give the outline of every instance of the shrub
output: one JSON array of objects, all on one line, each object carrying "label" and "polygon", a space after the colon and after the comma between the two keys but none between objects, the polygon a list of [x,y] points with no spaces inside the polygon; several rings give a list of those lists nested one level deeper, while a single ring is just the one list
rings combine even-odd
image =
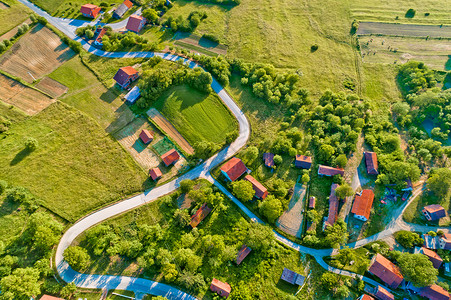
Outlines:
[{"label": "shrub", "polygon": [[408,9],[405,15],[406,18],[413,18],[415,16],[416,10],[412,8]]},{"label": "shrub", "polygon": [[279,155],[275,155],[273,159],[274,160],[274,164],[277,165],[281,165],[283,161],[282,157]]},{"label": "shrub", "polygon": [[46,19],[43,17],[42,16],[38,16],[37,19],[38,22],[44,25],[47,25],[48,22],[47,19]]},{"label": "shrub", "polygon": [[312,45],[310,49],[312,53],[313,52],[314,52],[318,50],[319,46],[317,44],[313,44],[315,45]]},{"label": "shrub", "polygon": [[36,150],[38,146],[38,141],[35,139],[31,137],[30,137],[26,139],[25,144],[26,149],[31,152],[32,151]]},{"label": "shrub", "polygon": [[0,195],[4,193],[7,187],[8,186],[6,181],[2,180],[0,180]]},{"label": "shrub", "polygon": [[421,246],[424,242],[424,240],[416,233],[408,231],[400,231],[395,234],[395,237],[396,241],[404,247],[410,249],[408,248],[412,248],[415,246]]},{"label": "shrub", "polygon": [[217,36],[210,34],[203,34],[202,38],[207,39],[215,43],[219,44],[220,42],[219,38]]},{"label": "shrub", "polygon": [[64,258],[69,264],[72,267],[78,270],[83,269],[87,264],[90,258],[88,252],[87,254],[87,250],[78,246],[70,246],[65,250],[63,254]]},{"label": "shrub", "polygon": [[36,15],[32,14],[30,16],[30,20],[34,23],[38,22],[37,21],[37,19]]}]

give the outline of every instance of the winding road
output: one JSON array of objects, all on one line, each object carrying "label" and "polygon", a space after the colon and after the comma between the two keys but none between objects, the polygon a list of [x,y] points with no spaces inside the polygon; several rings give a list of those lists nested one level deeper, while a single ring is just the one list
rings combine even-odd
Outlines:
[{"label": "winding road", "polygon": [[[188,179],[205,178],[216,186],[240,208],[254,222],[264,223],[225,188],[210,175],[210,170],[235,154],[246,144],[250,136],[250,125],[245,115],[219,83],[213,78],[212,88],[237,119],[239,126],[239,136],[235,141],[215,155],[182,176],[154,189],[104,208],[80,219],[65,232],[58,245],[55,257],[56,268],[63,281],[72,282],[79,287],[86,288],[132,290],[138,298],[146,294],[165,296],[169,299],[196,299],[195,297],[168,285],[150,280],[139,278],[120,276],[85,274],[74,271],[64,259],[63,254],[64,250],[69,247],[76,237],[91,227],[117,215],[151,202],[177,189],[181,180]],[[81,26],[97,24],[100,22],[90,22],[53,17],[33,4],[26,0],[18,0],[39,15],[45,18],[54,26],[70,38],[80,42],[85,50],[95,55],[110,58],[131,58],[136,57],[147,58],[158,56],[166,60],[173,61],[183,60],[191,68],[198,66],[196,63],[181,57],[167,53],[147,52],[107,52],[91,46],[75,34],[75,30]],[[325,269],[335,273],[356,278],[357,277],[370,284],[376,286],[377,282],[369,278],[350,272],[331,267],[324,262],[323,258],[332,254],[334,249],[312,249],[293,242],[274,231],[277,241],[299,252],[312,255],[319,264]],[[409,203],[420,194],[422,190],[416,190],[410,200],[400,210],[398,217],[391,222],[385,230],[375,235],[348,245],[354,248],[391,235],[398,230],[405,229],[416,225],[405,223],[402,219],[402,214]],[[115,28],[120,28],[126,25],[125,21],[109,25]],[[426,232],[432,229],[430,226],[426,228],[415,228],[415,230]]]}]

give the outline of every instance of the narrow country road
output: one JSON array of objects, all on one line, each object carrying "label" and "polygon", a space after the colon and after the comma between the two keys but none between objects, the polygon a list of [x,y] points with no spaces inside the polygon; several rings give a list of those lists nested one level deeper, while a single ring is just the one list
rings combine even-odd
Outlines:
[{"label": "narrow country road", "polygon": [[[164,296],[170,299],[196,299],[195,297],[168,285],[146,279],[122,276],[84,274],[74,271],[63,258],[64,250],[69,247],[76,237],[91,227],[112,217],[151,202],[177,189],[181,180],[188,179],[205,178],[217,187],[228,197],[254,222],[264,223],[225,188],[210,175],[210,170],[235,154],[246,144],[250,136],[250,125],[244,114],[220,84],[213,78],[212,88],[233,114],[239,123],[239,137],[227,147],[187,173],[163,185],[141,194],[104,208],[84,217],[71,226],[64,234],[58,245],[55,257],[56,268],[62,279],[67,282],[73,282],[79,287],[87,288],[131,290],[137,295],[147,294]],[[131,58],[135,57],[146,58],[157,56],[170,61],[177,61],[181,60],[192,68],[199,65],[182,57],[166,53],[148,52],[107,52],[91,46],[75,34],[75,30],[81,26],[98,24],[100,22],[90,22],[53,17],[33,4],[26,0],[17,0],[33,10],[37,15],[44,17],[54,26],[70,38],[80,42],[85,50],[95,55],[108,58]],[[323,258],[332,254],[334,249],[315,249],[306,247],[293,242],[274,231],[277,241],[299,252],[312,255],[323,268],[334,273],[361,279],[374,286],[379,284],[371,279],[354,273],[332,267],[326,264]],[[407,224],[402,219],[402,215],[408,203],[406,203],[398,217],[389,224],[385,230],[375,235],[348,245],[352,247],[358,247],[381,238],[391,235],[398,230],[411,226],[420,229],[419,225]],[[125,21],[109,25],[116,29],[125,26]],[[421,191],[417,192],[409,200],[409,204]],[[430,226],[427,231],[432,230]]]}]

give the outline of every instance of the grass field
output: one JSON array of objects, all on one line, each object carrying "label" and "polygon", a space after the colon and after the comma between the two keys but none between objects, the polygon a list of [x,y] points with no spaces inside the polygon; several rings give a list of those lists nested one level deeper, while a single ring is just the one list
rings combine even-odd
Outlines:
[{"label": "grass field", "polygon": [[451,224],[449,216],[442,218],[438,221],[432,222],[427,221],[422,212],[422,209],[426,206],[432,204],[439,204],[443,206],[448,213],[450,206],[450,201],[440,201],[435,195],[425,192],[420,196],[413,200],[411,204],[407,207],[405,212],[403,218],[406,222],[420,224],[425,225],[440,226],[445,227]]},{"label": "grass field", "polygon": [[193,145],[201,141],[220,143],[224,142],[227,134],[237,129],[237,122],[218,97],[216,94],[206,94],[184,85],[182,86],[176,86],[171,88],[167,91],[154,103],[154,107],[164,115],[190,144]]},{"label": "grass field", "polygon": [[[122,198],[133,193],[143,190],[143,184],[147,178],[146,174],[140,169],[128,154],[114,141],[93,121],[85,115],[59,102],[52,105],[37,115],[12,125],[9,130],[9,135],[0,141],[0,173],[4,179],[12,184],[26,187],[34,194],[42,200],[45,207],[69,221],[74,221],[94,209]],[[39,143],[38,149],[31,153],[24,150],[24,140],[28,137],[34,137]]]},{"label": "grass field", "polygon": [[[30,0],[35,4],[52,15],[54,16],[70,18],[76,18],[81,16],[80,11],[80,7],[88,2],[81,0],[73,0],[69,1],[65,0]],[[88,3],[99,5],[103,2],[110,4],[119,4],[124,1],[112,0],[93,0]]]},{"label": "grass field", "polygon": [[0,31],[0,36],[9,31],[26,20],[30,12],[30,10],[16,0],[3,0],[1,1],[10,7],[1,9],[0,7],[0,24],[2,24]]}]

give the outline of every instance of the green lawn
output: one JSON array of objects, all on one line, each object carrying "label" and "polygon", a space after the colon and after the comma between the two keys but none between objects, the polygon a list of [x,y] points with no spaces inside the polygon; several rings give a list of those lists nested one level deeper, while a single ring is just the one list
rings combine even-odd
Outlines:
[{"label": "green lawn", "polygon": [[3,24],[0,28],[0,36],[9,31],[18,25],[19,25],[27,19],[30,12],[30,10],[26,7],[16,0],[3,0],[1,1],[6,4],[10,7],[5,9],[0,9],[0,24]]},{"label": "green lawn", "polygon": [[72,1],[64,0],[30,0],[35,4],[52,15],[55,16],[69,18],[76,18],[81,16],[80,11],[81,6],[88,3],[98,5],[103,2],[110,4],[119,4],[124,1],[112,0],[94,0],[87,2],[83,0],[70,0]]},{"label": "green lawn", "polygon": [[[7,245],[14,240],[24,231],[26,227],[29,214],[26,210],[17,211],[19,204],[6,201],[4,195],[0,197],[0,243],[3,243],[3,245]],[[0,179],[5,179],[1,175]]]},{"label": "green lawn", "polygon": [[436,197],[434,194],[426,192],[412,201],[410,205],[406,209],[403,218],[406,222],[420,224],[424,225],[441,226],[443,227],[450,226],[451,222],[449,217],[444,217],[438,221],[432,222],[427,221],[422,212],[423,208],[428,205],[435,204],[439,204],[443,206],[447,212],[450,208],[450,201],[445,201]]},{"label": "green lawn", "polygon": [[22,120],[27,117],[26,116],[22,111],[13,106],[0,101],[0,117],[1,117],[7,120],[12,123],[17,122]]},{"label": "green lawn", "polygon": [[187,141],[193,145],[198,142],[203,141],[218,143],[224,142],[227,134],[237,129],[237,124],[236,120],[221,101],[216,94],[206,94],[198,91],[186,85],[172,87],[161,95],[161,97],[154,103],[154,107],[158,110],[168,119]]},{"label": "green lawn", "polygon": [[335,258],[335,256],[332,257],[327,259],[329,264],[338,268],[357,273],[363,275],[367,270],[369,266],[372,253],[367,249],[363,247],[359,247],[361,248],[353,249],[352,252],[355,256],[354,263],[348,262],[345,267],[344,265]]},{"label": "green lawn", "polygon": [[[143,190],[143,182],[148,178],[127,153],[90,118],[65,104],[57,102],[35,116],[14,124],[10,128],[6,137],[0,141],[0,173],[3,178],[12,184],[28,188],[33,194],[42,199],[44,206],[53,212],[72,222],[83,216],[90,211],[112,202],[122,199],[129,195]],[[28,137],[33,137],[39,142],[39,148],[31,154],[24,150],[24,140]]]}]

